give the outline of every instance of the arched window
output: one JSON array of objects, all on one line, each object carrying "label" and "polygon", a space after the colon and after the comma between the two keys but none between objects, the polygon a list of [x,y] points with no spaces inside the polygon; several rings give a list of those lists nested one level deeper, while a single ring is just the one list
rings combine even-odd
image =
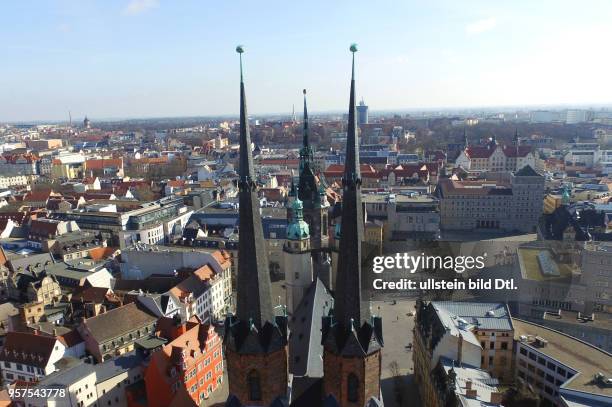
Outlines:
[{"label": "arched window", "polygon": [[255,370],[253,370],[248,373],[247,380],[249,392],[249,399],[255,401],[261,400],[262,395],[261,392],[261,382],[259,373]]},{"label": "arched window", "polygon": [[358,400],[358,396],[359,382],[358,378],[355,374],[351,373],[348,375],[347,382],[347,391],[348,401],[351,402],[357,402]]}]

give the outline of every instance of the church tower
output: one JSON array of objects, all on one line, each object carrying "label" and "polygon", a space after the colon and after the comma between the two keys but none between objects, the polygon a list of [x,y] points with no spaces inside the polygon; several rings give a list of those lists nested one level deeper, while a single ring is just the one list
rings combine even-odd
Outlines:
[{"label": "church tower", "polygon": [[287,240],[284,246],[283,251],[286,281],[286,302],[289,313],[293,315],[305,292],[312,283],[313,279],[312,259],[310,249],[310,239],[309,226],[303,219],[303,205],[301,200],[296,196],[291,203],[292,209],[292,219],[287,229]]},{"label": "church tower", "polygon": [[362,241],[364,240],[364,223],[361,196],[361,182],[359,162],[359,144],[356,130],[355,81],[355,54],[357,47],[354,43],[350,48],[352,54],[352,68],[345,168],[342,182],[343,186],[342,213],[340,228],[340,240],[333,315],[323,318],[322,341],[324,348],[324,375],[323,379],[324,397],[333,397],[340,406],[363,406],[372,399],[379,400],[381,392],[380,388],[382,335],[382,318],[370,315],[369,303],[361,298]]},{"label": "church tower", "polygon": [[[303,204],[304,221],[309,225],[314,275],[331,288],[331,269],[330,260],[326,250],[329,244],[328,213],[330,206],[326,196],[322,181],[315,176],[314,151],[310,143],[310,135],[306,96],[306,91],[304,88],[303,144],[300,150],[299,175],[297,194],[293,191]],[[291,217],[289,212],[289,221]]]},{"label": "church tower", "polygon": [[240,147],[239,170],[239,239],[237,287],[237,307],[235,315],[228,315],[225,322],[225,334],[224,341],[226,354],[229,389],[228,405],[267,406],[278,399],[286,401],[288,386],[287,349],[287,315],[276,316],[271,297],[271,283],[269,274],[267,252],[263,232],[254,171],[242,68],[242,58],[243,48],[239,45],[236,49],[240,56]]}]

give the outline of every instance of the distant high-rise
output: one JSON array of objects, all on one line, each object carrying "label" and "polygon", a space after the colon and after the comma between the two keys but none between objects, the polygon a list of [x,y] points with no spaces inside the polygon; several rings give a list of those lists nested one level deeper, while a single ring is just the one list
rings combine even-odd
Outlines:
[{"label": "distant high-rise", "polygon": [[92,128],[91,127],[91,123],[89,119],[88,119],[86,115],[83,122],[83,128],[88,129]]},{"label": "distant high-rise", "polygon": [[358,115],[358,125],[368,124],[369,120],[368,113],[368,107],[365,103],[363,99],[362,99],[357,107],[356,107]]}]

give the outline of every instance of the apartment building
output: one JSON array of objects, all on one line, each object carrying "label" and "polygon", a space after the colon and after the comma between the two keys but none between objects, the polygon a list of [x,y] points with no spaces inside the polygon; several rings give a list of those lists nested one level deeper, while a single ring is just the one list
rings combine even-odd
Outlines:
[{"label": "apartment building", "polygon": [[465,366],[482,371],[504,384],[512,381],[512,347],[514,331],[509,311],[506,305],[493,303],[477,303],[442,301],[434,301],[427,303],[418,300],[414,332],[414,342],[413,357],[415,377],[424,405],[433,407],[441,405],[439,386],[435,381],[432,371],[441,363],[442,358],[455,361],[458,367]]}]

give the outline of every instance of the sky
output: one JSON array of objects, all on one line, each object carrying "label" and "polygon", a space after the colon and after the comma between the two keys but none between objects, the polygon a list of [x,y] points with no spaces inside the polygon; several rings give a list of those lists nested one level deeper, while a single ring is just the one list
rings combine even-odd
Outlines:
[{"label": "sky", "polygon": [[395,110],[503,106],[568,105],[608,105],[612,103],[612,23],[612,1],[518,0],[509,1],[315,0],[306,1],[240,0],[22,0],[1,2],[0,11],[0,121],[67,120],[69,109],[75,121],[86,115],[93,119],[232,115],[238,114],[239,70],[235,45],[244,44],[245,81],[250,114],[287,113],[301,108],[302,88],[308,88],[310,112],[340,111],[347,109],[350,75],[350,43],[360,45],[356,58],[357,94],[374,110]]}]

